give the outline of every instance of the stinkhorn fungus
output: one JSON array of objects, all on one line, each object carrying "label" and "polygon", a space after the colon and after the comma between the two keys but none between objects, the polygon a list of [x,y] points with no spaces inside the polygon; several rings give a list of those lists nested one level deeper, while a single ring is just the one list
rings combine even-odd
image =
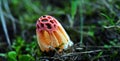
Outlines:
[{"label": "stinkhorn fungus", "polygon": [[43,16],[42,16],[37,20],[36,27],[37,40],[40,47],[41,51],[46,52],[44,51],[49,52],[50,50],[54,50],[54,48],[59,48],[60,51],[64,50],[62,49],[67,49],[69,47],[73,45],[73,43],[70,39],[68,35],[62,26],[58,21],[56,21],[58,20],[53,17],[49,15],[45,15]]}]

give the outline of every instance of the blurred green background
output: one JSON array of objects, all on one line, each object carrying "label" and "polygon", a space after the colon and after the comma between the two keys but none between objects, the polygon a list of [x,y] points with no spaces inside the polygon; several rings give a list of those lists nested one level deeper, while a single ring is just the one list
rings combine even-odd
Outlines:
[{"label": "blurred green background", "polygon": [[[68,61],[80,61],[78,60],[87,61],[113,61],[120,60],[120,25],[120,0],[0,0],[0,61],[27,61],[52,60],[63,61],[61,60]],[[60,54],[60,57],[53,56],[52,59],[47,58],[43,59],[43,53],[41,52],[37,43],[36,36],[36,22],[41,15],[50,15],[56,18],[63,26],[69,35],[71,39],[74,43],[75,44],[73,53],[79,52],[79,53],[83,52],[87,52],[87,53],[76,55],[70,56],[73,58],[67,57],[62,57]],[[84,48],[81,50],[77,50],[77,48]],[[96,53],[94,50],[100,50],[100,51]],[[89,51],[93,51],[93,53],[89,53]],[[70,52],[63,52],[66,53],[72,53]]]}]

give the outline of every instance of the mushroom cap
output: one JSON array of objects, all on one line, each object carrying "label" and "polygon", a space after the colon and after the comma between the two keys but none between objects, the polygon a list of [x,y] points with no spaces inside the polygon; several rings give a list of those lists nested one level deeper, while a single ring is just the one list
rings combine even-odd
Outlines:
[{"label": "mushroom cap", "polygon": [[45,16],[41,16],[38,20],[36,26],[38,27],[36,28],[40,30],[39,31],[45,30],[49,32],[50,33],[54,31],[55,31],[58,26],[58,24],[57,20],[53,17],[48,15],[43,15]]},{"label": "mushroom cap", "polygon": [[67,49],[68,47],[73,45],[73,43],[70,39],[68,35],[62,26],[58,21],[56,21],[58,20],[53,17],[49,15],[46,15],[42,16],[37,20],[36,27],[37,40],[41,50],[42,51],[44,52],[45,50],[47,52],[51,50],[55,50],[53,49],[57,47],[57,48],[61,48],[58,50],[61,51],[64,49]]}]

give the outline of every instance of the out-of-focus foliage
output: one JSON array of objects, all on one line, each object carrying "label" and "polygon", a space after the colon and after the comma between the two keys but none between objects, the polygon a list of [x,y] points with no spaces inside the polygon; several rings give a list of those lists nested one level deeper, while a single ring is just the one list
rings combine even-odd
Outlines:
[{"label": "out-of-focus foliage", "polygon": [[[35,58],[32,56],[38,55],[36,56],[41,56],[41,54],[39,48],[37,46],[36,41],[34,41],[30,43],[25,43],[25,39],[24,41],[21,37],[17,37],[14,41],[12,45],[12,47],[13,51],[10,51],[5,54],[0,54],[0,56],[6,57],[8,61],[35,61]],[[34,53],[34,54],[33,55],[33,53]]]}]

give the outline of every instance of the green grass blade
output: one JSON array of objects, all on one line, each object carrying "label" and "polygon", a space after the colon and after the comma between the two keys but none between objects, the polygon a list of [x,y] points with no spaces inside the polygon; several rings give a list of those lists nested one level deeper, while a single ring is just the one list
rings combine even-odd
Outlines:
[{"label": "green grass blade", "polygon": [[115,25],[114,20],[105,14],[103,13],[99,13],[106,18],[110,23],[111,25]]},{"label": "green grass blade", "polygon": [[8,0],[3,0],[3,2],[5,9],[10,17],[10,18],[12,22],[14,32],[16,35],[16,27],[15,20],[10,11],[10,9],[8,5]]},{"label": "green grass blade", "polygon": [[3,28],[7,41],[7,42],[9,46],[10,50],[11,48],[10,49],[11,46],[11,45],[9,37],[7,30],[5,19],[3,14],[2,7],[2,0],[0,0],[0,17]]},{"label": "green grass blade", "polygon": [[80,4],[79,5],[80,11],[79,9],[80,13],[80,34],[81,32],[80,39],[80,43],[82,46],[83,40],[83,11],[82,7],[83,7],[84,0],[80,0],[79,2]]}]

